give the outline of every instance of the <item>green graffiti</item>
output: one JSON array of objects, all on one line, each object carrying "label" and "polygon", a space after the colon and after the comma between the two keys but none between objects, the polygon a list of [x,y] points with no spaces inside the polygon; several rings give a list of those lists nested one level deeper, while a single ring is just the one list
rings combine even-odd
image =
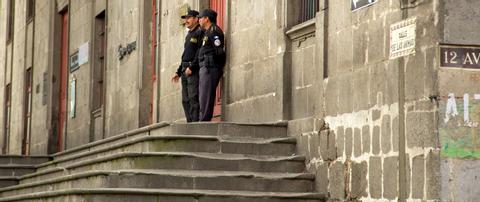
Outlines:
[{"label": "green graffiti", "polygon": [[[440,111],[441,121],[439,131],[441,147],[441,157],[460,158],[480,159],[480,130],[478,126],[480,122],[480,101],[471,99],[469,101],[468,108],[464,109],[464,100],[457,98],[456,100],[458,115],[449,117],[448,119],[442,119],[448,116],[446,114],[447,102],[443,100],[440,104]],[[465,110],[468,110],[468,114],[469,122],[466,124],[464,114]]]}]

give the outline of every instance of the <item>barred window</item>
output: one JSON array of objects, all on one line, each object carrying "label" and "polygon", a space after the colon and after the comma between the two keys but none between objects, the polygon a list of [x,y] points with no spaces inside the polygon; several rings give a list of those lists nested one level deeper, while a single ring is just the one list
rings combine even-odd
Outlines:
[{"label": "barred window", "polygon": [[315,18],[316,13],[319,11],[319,0],[300,0],[300,8],[299,23],[302,23],[314,18]]}]

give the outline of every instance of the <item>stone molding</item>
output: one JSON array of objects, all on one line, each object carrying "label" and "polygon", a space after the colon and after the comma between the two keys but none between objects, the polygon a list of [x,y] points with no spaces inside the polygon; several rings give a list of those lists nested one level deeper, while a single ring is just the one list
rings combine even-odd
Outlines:
[{"label": "stone molding", "polygon": [[316,26],[316,18],[314,18],[305,22],[292,27],[291,29],[286,32],[286,34],[291,40],[295,40],[303,38],[307,38],[313,36],[315,36]]}]

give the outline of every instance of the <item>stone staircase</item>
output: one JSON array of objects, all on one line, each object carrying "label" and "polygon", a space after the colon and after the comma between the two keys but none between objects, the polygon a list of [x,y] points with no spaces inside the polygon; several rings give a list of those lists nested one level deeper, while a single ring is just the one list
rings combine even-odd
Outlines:
[{"label": "stone staircase", "polygon": [[322,201],[326,198],[322,195],[314,192],[314,175],[305,172],[304,157],[295,155],[296,139],[287,136],[286,124],[261,124],[253,125],[225,123],[167,124],[162,123],[143,128],[62,152],[54,155],[52,160],[33,167],[35,172],[17,177],[18,185],[0,188],[0,201],[140,201],[144,202],[155,201],[193,201],[197,202],[210,201],[297,201],[301,202]]},{"label": "stone staircase", "polygon": [[35,165],[37,165],[49,161],[50,159],[49,157],[39,156],[28,156],[6,155],[0,155],[0,188],[17,185],[19,180],[19,176],[29,174],[35,172]]}]

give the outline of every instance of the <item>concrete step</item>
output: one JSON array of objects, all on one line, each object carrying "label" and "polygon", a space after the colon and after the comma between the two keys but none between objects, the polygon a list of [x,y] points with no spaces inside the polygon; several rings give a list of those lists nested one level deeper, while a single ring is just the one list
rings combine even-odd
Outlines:
[{"label": "concrete step", "polygon": [[123,152],[89,160],[81,161],[62,167],[57,167],[47,170],[41,171],[26,175],[20,177],[20,184],[35,182],[41,180],[46,180],[65,175],[77,173],[90,170],[108,170],[131,169],[161,169],[200,170],[223,171],[237,171],[260,172],[276,172],[297,173],[304,172],[305,168],[304,163],[306,157],[300,156],[279,156],[275,157],[259,156],[252,156],[236,154],[193,153],[189,152]]},{"label": "concrete step", "polygon": [[180,170],[120,170],[116,171],[89,171],[76,174],[68,175],[52,179],[0,189],[0,198],[27,194],[37,192],[78,188],[122,188],[189,189],[226,190],[261,191],[270,192],[308,192],[313,191],[313,181],[316,177],[312,174],[306,173],[267,173],[245,172],[219,171],[202,171]]},{"label": "concrete step", "polygon": [[186,124],[178,123],[173,124],[167,123],[160,123],[137,129],[98,141],[87,144],[51,155],[56,159],[60,159],[70,155],[104,148],[130,141],[137,138],[141,138],[145,136],[185,135],[206,136],[216,136],[225,139],[252,138],[262,139],[275,138],[287,138],[287,124],[283,122],[278,123],[266,124],[249,124],[227,123],[190,123]]},{"label": "concrete step", "polygon": [[4,165],[0,165],[0,176],[4,177],[15,176],[20,176],[35,172],[35,166],[31,165],[13,164],[8,164]]},{"label": "concrete step", "polygon": [[169,126],[171,127],[166,127],[159,130],[152,131],[152,134],[159,134],[182,135],[213,135],[227,137],[238,137],[261,138],[278,138],[287,137],[287,123],[283,122],[270,124],[253,124],[231,123],[221,122],[223,123],[199,122],[197,123],[176,123]]},{"label": "concrete step", "polygon": [[75,162],[91,159],[122,152],[203,152],[214,153],[237,154],[260,155],[274,156],[272,155],[289,156],[294,155],[296,142],[294,138],[258,139],[249,138],[235,139],[223,139],[217,136],[176,135],[167,135],[165,136],[145,136],[137,138],[121,143],[102,148],[95,149],[87,151],[65,155],[52,161],[37,166],[37,171],[42,171],[57,167],[64,167]]},{"label": "concrete step", "polygon": [[52,158],[48,156],[28,156],[10,155],[0,155],[0,165],[12,164],[21,165],[34,165],[44,163],[51,160]]},{"label": "concrete step", "polygon": [[0,177],[0,188],[1,188],[17,185],[18,183],[18,178],[16,177]]},{"label": "concrete step", "polygon": [[136,189],[114,188],[104,188],[100,189],[73,189],[41,192],[18,196],[10,197],[0,198],[0,202],[7,201],[46,201],[50,202],[79,201],[123,202],[137,201],[148,202],[166,201],[171,202],[218,202],[222,201],[235,202],[249,202],[253,201],[264,202],[304,202],[325,201],[325,196],[317,193],[296,193],[274,192],[235,191],[215,190],[196,190],[174,189]]}]

